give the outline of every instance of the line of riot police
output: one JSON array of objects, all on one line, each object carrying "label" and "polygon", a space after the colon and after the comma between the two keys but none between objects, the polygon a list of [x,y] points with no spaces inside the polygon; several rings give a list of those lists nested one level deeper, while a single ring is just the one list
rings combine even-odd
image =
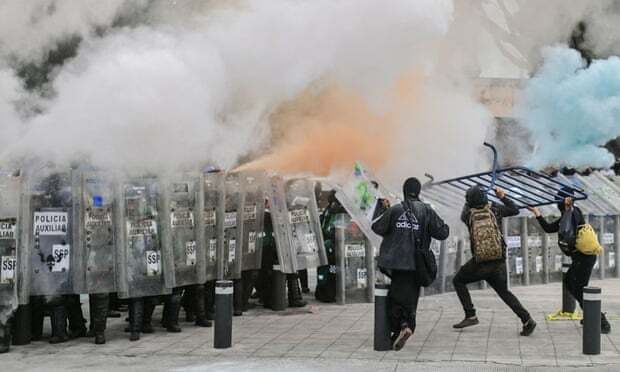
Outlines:
[{"label": "line of riot police", "polygon": [[[180,332],[179,311],[184,308],[188,319],[201,327],[209,327],[213,318],[215,280],[234,280],[234,315],[241,315],[255,286],[258,292],[271,282],[256,283],[261,269],[273,272],[274,266],[283,274],[295,275],[297,271],[327,264],[312,181],[305,179],[286,179],[261,172],[199,172],[160,176],[126,177],[85,168],[77,168],[65,171],[24,172],[20,175],[0,173],[0,269],[0,352],[8,350],[11,340],[17,345],[43,338],[43,318],[49,314],[52,332],[49,343],[60,343],[76,337],[93,336],[97,344],[105,343],[105,333],[111,298],[127,302],[129,311],[129,340],[139,340],[142,333],[153,333],[153,314],[156,306],[163,303],[162,324],[168,332]],[[89,294],[90,325],[87,329],[80,301],[80,295]],[[296,277],[295,286],[289,286],[289,296],[299,306],[300,295]],[[266,253],[275,257],[264,267],[263,241],[270,247]]]}]

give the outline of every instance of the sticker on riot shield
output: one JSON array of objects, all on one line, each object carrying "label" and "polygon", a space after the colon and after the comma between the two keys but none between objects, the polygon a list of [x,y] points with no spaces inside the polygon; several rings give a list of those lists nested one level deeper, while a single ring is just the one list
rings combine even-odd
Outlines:
[{"label": "sticker on riot shield", "polygon": [[96,208],[96,209],[85,212],[85,229],[91,230],[102,227],[109,226],[112,224],[111,214],[109,210],[100,208]]},{"label": "sticker on riot shield", "polygon": [[225,214],[224,223],[224,227],[225,229],[232,228],[236,227],[237,223],[237,213],[238,212],[235,211],[231,212],[226,212]]},{"label": "sticker on riot shield", "polygon": [[157,225],[155,220],[149,220],[137,221],[127,221],[127,227],[128,237],[141,237],[149,235],[157,235]]},{"label": "sticker on riot shield", "polygon": [[257,207],[256,205],[252,205],[250,206],[245,206],[244,209],[244,221],[251,221],[256,220],[257,216]]},{"label": "sticker on riot shield", "polygon": [[0,221],[0,240],[10,240],[15,239],[15,236],[16,226],[15,222],[8,221],[4,220],[6,221]]},{"label": "sticker on riot shield", "polygon": [[214,210],[205,210],[203,214],[203,217],[205,226],[216,226],[216,211]]},{"label": "sticker on riot shield", "polygon": [[310,217],[307,209],[303,208],[302,209],[298,209],[292,210],[289,212],[289,219],[291,224],[307,223],[310,222]]},{"label": "sticker on riot shield", "polygon": [[194,228],[194,216],[192,211],[186,210],[180,211],[174,211],[170,213],[170,220],[171,228]]},{"label": "sticker on riot shield", "polygon": [[231,263],[235,260],[236,248],[236,241],[235,239],[231,239],[229,240],[228,249],[228,262]]},{"label": "sticker on riot shield", "polygon": [[561,271],[562,267],[562,256],[560,255],[555,255],[555,261],[554,263],[555,271]]},{"label": "sticker on riot shield", "polygon": [[366,288],[367,286],[367,269],[365,268],[358,268],[357,271],[357,288]]},{"label": "sticker on riot shield", "polygon": [[208,258],[211,263],[214,263],[216,260],[217,244],[217,240],[215,239],[210,239],[209,243]]},{"label": "sticker on riot shield", "polygon": [[361,244],[349,244],[345,245],[345,257],[365,257],[365,246]]},{"label": "sticker on riot shield", "polygon": [[15,281],[16,261],[16,256],[2,256],[0,259],[0,284],[11,284]]},{"label": "sticker on riot shield", "polygon": [[517,248],[521,246],[521,240],[520,236],[508,236],[506,239],[506,244],[508,248]]},{"label": "sticker on riot shield", "polygon": [[66,235],[68,227],[68,212],[34,212],[34,220],[33,231],[35,235],[45,236],[58,235]]},{"label": "sticker on riot shield", "polygon": [[196,242],[194,241],[190,241],[186,242],[186,265],[188,266],[192,266],[196,264]]},{"label": "sticker on riot shield", "polygon": [[308,233],[306,234],[305,235],[305,243],[306,251],[309,252],[316,252],[318,248],[317,249],[317,244],[316,237],[314,233]]},{"label": "sticker on riot shield", "polygon": [[69,271],[70,265],[70,245],[54,244],[52,247],[52,254],[54,261],[51,272],[64,272]]},{"label": "sticker on riot shield", "polygon": [[146,251],[146,255],[147,271],[146,276],[155,276],[160,275],[161,265],[161,255],[159,251],[148,250],[150,251]]},{"label": "sticker on riot shield", "polygon": [[536,256],[535,261],[535,270],[537,273],[541,272],[543,267],[543,263],[542,256]]},{"label": "sticker on riot shield", "polygon": [[257,232],[252,231],[248,233],[248,253],[255,253],[256,249]]},{"label": "sticker on riot shield", "polygon": [[523,274],[523,261],[522,257],[516,257],[515,260],[515,270],[516,274]]},{"label": "sticker on riot shield", "polygon": [[609,258],[608,266],[610,269],[615,267],[615,252],[609,252],[608,256]]}]

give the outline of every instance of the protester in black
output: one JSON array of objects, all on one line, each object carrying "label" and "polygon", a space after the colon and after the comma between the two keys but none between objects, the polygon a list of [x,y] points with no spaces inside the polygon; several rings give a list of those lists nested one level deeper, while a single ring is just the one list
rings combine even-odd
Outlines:
[{"label": "protester in black", "polygon": [[[535,330],[536,323],[525,308],[508,288],[507,283],[507,273],[505,259],[505,243],[502,236],[501,242],[504,258],[493,261],[483,262],[476,262],[475,256],[462,266],[453,279],[454,286],[465,313],[465,319],[452,327],[459,329],[475,325],[479,323],[470,294],[467,288],[467,284],[483,280],[487,282],[521,320],[523,324],[521,335],[528,336]],[[475,252],[475,243],[473,239],[470,218],[473,208],[483,208],[489,204],[485,190],[476,185],[470,188],[466,193],[466,202],[461,215],[461,219],[468,227],[470,235],[472,253]],[[519,211],[515,204],[507,197],[505,191],[499,188],[494,191],[503,204],[495,203],[490,203],[490,209],[495,217],[498,230],[497,233],[501,236],[502,218],[518,215]]]},{"label": "protester in black", "polygon": [[[567,289],[583,309],[583,288],[588,285],[591,273],[596,262],[597,257],[593,255],[585,255],[580,252],[573,245],[568,247],[565,254],[571,257],[572,262],[564,278],[564,284]],[[564,198],[564,202],[558,204],[558,208],[564,216],[565,213],[572,213],[572,217],[573,231],[577,231],[578,227],[585,224],[585,220],[581,211],[578,207],[574,205],[571,190],[566,188],[561,190],[558,196]],[[561,217],[550,223],[545,220],[538,208],[530,208],[530,211],[536,216],[537,220],[542,228],[546,233],[558,233],[560,229],[560,225]],[[611,327],[604,313],[601,313],[601,332],[607,334],[611,332]]]},{"label": "protester in black", "polygon": [[416,271],[415,249],[429,249],[432,238],[445,241],[449,234],[449,228],[430,206],[419,199],[421,184],[416,178],[408,178],[403,185],[404,201],[397,205],[390,207],[382,205],[383,212],[375,221],[372,226],[373,231],[383,237],[378,262],[379,269],[391,278],[391,286],[388,294],[393,345],[394,350],[400,350],[415,330],[416,324],[416,312],[420,289],[420,285],[416,282],[415,269]]}]

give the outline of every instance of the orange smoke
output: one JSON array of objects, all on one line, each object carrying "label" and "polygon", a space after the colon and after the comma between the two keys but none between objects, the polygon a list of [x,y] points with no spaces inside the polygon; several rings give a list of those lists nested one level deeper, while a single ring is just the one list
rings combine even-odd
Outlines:
[{"label": "orange smoke", "polygon": [[361,161],[374,169],[380,169],[391,157],[390,138],[396,134],[397,127],[392,119],[394,107],[399,106],[413,97],[415,75],[401,79],[396,85],[392,98],[382,113],[373,112],[363,97],[352,92],[333,87],[318,93],[308,91],[281,107],[271,118],[274,145],[269,154],[241,166],[238,170],[259,169],[273,170],[283,174],[308,172],[320,176],[328,175],[335,170],[349,168],[357,161]]}]

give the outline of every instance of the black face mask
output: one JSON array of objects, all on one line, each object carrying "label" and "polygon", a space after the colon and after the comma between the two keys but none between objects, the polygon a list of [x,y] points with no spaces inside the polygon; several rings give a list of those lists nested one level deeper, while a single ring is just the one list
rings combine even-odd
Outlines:
[{"label": "black face mask", "polygon": [[488,199],[485,191],[483,191],[479,186],[475,186],[471,188],[466,192],[466,201],[469,206],[476,208],[484,206],[488,203]]}]

